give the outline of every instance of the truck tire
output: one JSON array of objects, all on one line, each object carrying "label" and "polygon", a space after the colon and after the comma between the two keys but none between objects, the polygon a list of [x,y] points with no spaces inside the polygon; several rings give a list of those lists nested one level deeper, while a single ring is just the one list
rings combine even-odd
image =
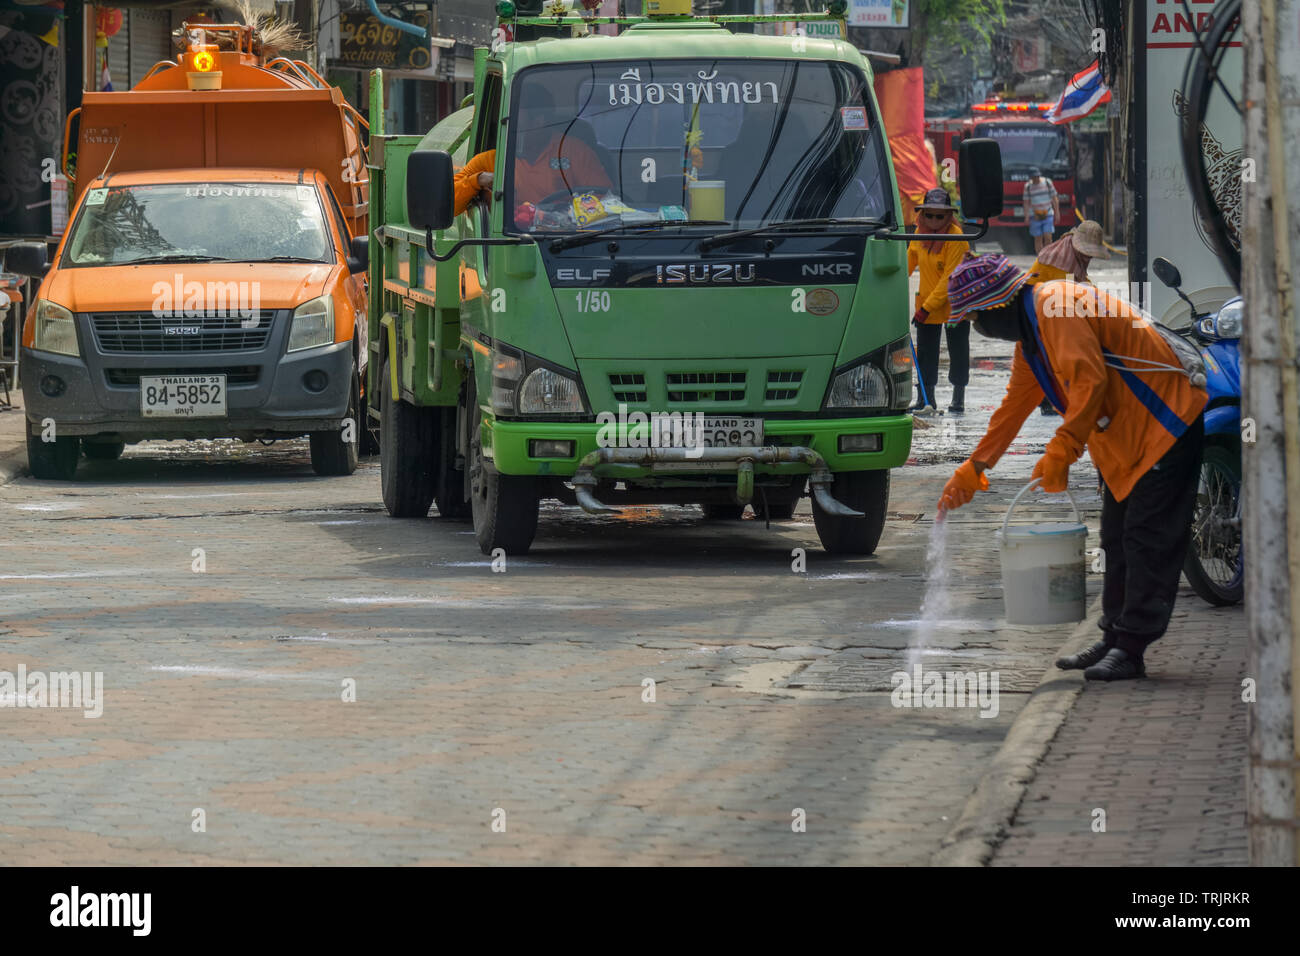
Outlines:
[{"label": "truck tire", "polygon": [[887,469],[869,471],[837,473],[833,476],[832,495],[840,502],[855,510],[863,512],[864,517],[844,517],[832,515],[822,510],[813,497],[813,514],[815,526],[824,549],[829,553],[869,555],[875,551],[883,530],[889,498],[890,475]]},{"label": "truck tire", "polygon": [[341,476],[353,474],[358,465],[361,434],[365,427],[365,422],[360,415],[359,378],[354,365],[351,376],[350,396],[346,417],[352,421],[351,440],[345,440],[345,428],[309,434],[312,468],[318,476]]},{"label": "truck tire", "polygon": [[434,496],[440,517],[450,520],[464,520],[471,517],[471,503],[465,494],[466,483],[463,469],[456,469],[457,453],[457,417],[459,410],[455,405],[437,409],[437,432],[438,462],[436,472],[436,488]]},{"label": "truck tire", "polygon": [[111,461],[120,458],[125,448],[125,443],[121,441],[113,442],[94,442],[83,439],[82,444],[82,452],[87,459]]},{"label": "truck tire", "polygon": [[483,554],[490,556],[499,548],[509,555],[522,555],[528,552],[535,536],[538,522],[540,496],[536,480],[531,476],[515,476],[501,475],[487,467],[481,440],[481,416],[475,400],[471,407],[475,415],[475,424],[470,439],[470,474],[472,518],[476,538]]},{"label": "truck tire", "polygon": [[29,426],[27,440],[27,448],[29,468],[33,477],[38,479],[68,481],[74,478],[78,463],[81,441],[79,437],[59,437],[49,442],[42,441],[40,434],[32,435]]},{"label": "truck tire", "polygon": [[386,358],[381,372],[380,397],[381,414],[380,427],[381,486],[383,500],[388,513],[395,518],[423,518],[427,516],[434,497],[434,470],[436,463],[435,429],[433,416],[435,409],[419,408],[401,400],[394,401],[391,394],[389,362]]}]

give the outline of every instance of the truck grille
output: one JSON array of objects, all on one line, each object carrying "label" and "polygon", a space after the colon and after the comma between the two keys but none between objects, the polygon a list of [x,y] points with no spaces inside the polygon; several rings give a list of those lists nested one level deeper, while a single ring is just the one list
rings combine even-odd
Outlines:
[{"label": "truck grille", "polygon": [[803,370],[781,371],[769,370],[767,378],[767,386],[765,394],[766,401],[780,401],[797,399],[803,375]]},{"label": "truck grille", "polygon": [[746,373],[742,371],[732,372],[695,372],[667,373],[666,380],[668,402],[706,402],[710,403],[729,402],[743,402],[745,398]]},{"label": "truck grille", "polygon": [[627,403],[644,402],[647,400],[646,380],[644,373],[610,373],[609,378],[611,389],[615,401]]},{"label": "truck grille", "polygon": [[226,375],[228,386],[257,384],[260,370],[258,366],[240,366],[236,367],[144,368],[110,368],[105,370],[105,375],[108,385],[118,387],[138,387],[142,376],[184,376],[222,374]]},{"label": "truck grille", "polygon": [[91,315],[92,324],[101,352],[114,354],[135,353],[171,353],[256,351],[266,346],[272,327],[274,312],[265,310],[255,314],[257,325],[252,325],[253,317],[245,319],[237,315],[161,316],[148,313],[104,313]]}]

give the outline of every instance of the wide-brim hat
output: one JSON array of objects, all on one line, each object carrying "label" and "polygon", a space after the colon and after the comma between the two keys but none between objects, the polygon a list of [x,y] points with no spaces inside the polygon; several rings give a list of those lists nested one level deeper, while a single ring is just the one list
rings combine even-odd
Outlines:
[{"label": "wide-brim hat", "polygon": [[960,319],[970,312],[997,307],[1006,303],[1023,287],[1029,275],[1013,265],[1004,255],[991,254],[980,256],[970,256],[955,267],[949,277],[948,288],[951,319]]},{"label": "wide-brim hat", "polygon": [[1071,233],[1071,240],[1075,250],[1092,258],[1103,259],[1109,259],[1110,255],[1104,245],[1102,229],[1099,223],[1091,220],[1083,220]]},{"label": "wide-brim hat", "polygon": [[942,187],[926,191],[922,202],[916,205],[917,210],[941,211],[958,212],[957,206],[953,205],[947,192]]}]

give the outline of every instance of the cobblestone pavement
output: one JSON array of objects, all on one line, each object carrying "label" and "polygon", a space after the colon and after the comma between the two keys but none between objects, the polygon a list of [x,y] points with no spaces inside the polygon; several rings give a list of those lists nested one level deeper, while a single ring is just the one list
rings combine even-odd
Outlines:
[{"label": "cobblestone pavement", "polygon": [[[1081,865],[1168,866],[1247,865],[1245,772],[1247,763],[1246,716],[1248,705],[1242,702],[1242,681],[1246,676],[1247,639],[1243,608],[1211,608],[1186,587],[1181,590],[1169,632],[1147,652],[1148,680],[1103,686],[1086,685],[1031,782],[1006,841],[997,848],[992,865]],[[1104,832],[1093,831],[1098,809],[1104,811]]]},{"label": "cobblestone pavement", "polygon": [[[1006,382],[1007,350],[978,341],[966,416],[931,419],[917,432],[912,462],[894,474],[891,521],[873,558],[833,559],[820,551],[805,500],[793,522],[708,524],[694,508],[633,509],[621,518],[595,518],[553,503],[545,507],[534,553],[493,574],[464,523],[388,519],[379,503],[378,463],[366,462],[351,478],[313,478],[304,445],[141,444],[116,463],[88,462],[70,485],[21,478],[0,488],[0,670],[104,672],[103,716],[93,720],[72,709],[0,709],[0,844],[6,860],[28,863],[923,863],[937,846],[1027,696],[1011,679],[992,718],[971,709],[895,709],[878,676],[903,664],[918,621],[933,506],[945,477],[973,446]],[[994,529],[1059,420],[1035,415],[994,476],[994,490],[955,516],[948,531],[954,576],[952,615],[931,639],[926,658],[951,668],[1041,672],[1070,629],[1004,627]],[[1100,506],[1090,465],[1073,468],[1072,488],[1090,521]],[[1061,514],[1061,505],[1041,497],[1025,510],[1026,519]],[[807,548],[807,574],[791,573],[791,550]],[[792,832],[794,811],[806,813],[806,832]],[[656,682],[654,703],[643,701],[645,678]]]}]

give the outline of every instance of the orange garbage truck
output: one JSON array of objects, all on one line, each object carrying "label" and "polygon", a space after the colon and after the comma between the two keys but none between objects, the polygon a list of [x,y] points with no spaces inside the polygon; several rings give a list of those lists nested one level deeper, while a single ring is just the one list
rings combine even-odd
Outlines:
[{"label": "orange garbage truck", "polygon": [[320,475],[351,474],[371,437],[363,411],[367,346],[368,182],[365,120],[305,63],[263,54],[255,30],[245,25],[186,25],[189,47],[175,62],[161,61],[130,91],[87,93],[65,130],[64,169],[70,181],[70,221],[51,259],[45,244],[24,244],[8,250],[7,268],[42,279],[23,331],[19,365],[26,411],[30,470],[36,478],[72,479],[80,457],[115,459],[127,444],[149,439],[237,438],[248,441],[309,436],[313,469]]}]

